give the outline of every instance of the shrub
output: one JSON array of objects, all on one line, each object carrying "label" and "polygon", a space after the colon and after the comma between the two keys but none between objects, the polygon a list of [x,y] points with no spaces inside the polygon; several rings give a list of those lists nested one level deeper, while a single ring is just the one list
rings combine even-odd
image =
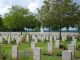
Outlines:
[{"label": "shrub", "polygon": [[80,41],[80,35],[78,35],[77,38],[78,41]]},{"label": "shrub", "polygon": [[72,37],[69,35],[67,35],[67,40],[65,41],[72,41]]},{"label": "shrub", "polygon": [[79,50],[80,50],[80,43],[78,44],[77,45],[76,49]]},{"label": "shrub", "polygon": [[2,43],[4,44],[8,44],[8,41],[4,39],[3,39]]},{"label": "shrub", "polygon": [[66,50],[68,48],[66,46],[61,43],[60,44],[60,49]]},{"label": "shrub", "polygon": [[26,37],[24,35],[22,38],[22,43],[26,43]]},{"label": "shrub", "polygon": [[14,39],[15,40],[11,41],[11,44],[16,44],[16,40]]},{"label": "shrub", "polygon": [[62,54],[62,50],[58,49],[54,49],[56,50],[53,52],[55,55],[56,56],[61,56]]},{"label": "shrub", "polygon": [[7,53],[4,49],[1,53],[1,59],[3,60],[7,60]]}]

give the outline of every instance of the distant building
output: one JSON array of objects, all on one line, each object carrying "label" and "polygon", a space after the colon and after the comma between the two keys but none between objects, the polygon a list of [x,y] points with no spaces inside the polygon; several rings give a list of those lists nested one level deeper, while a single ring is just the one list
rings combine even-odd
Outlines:
[{"label": "distant building", "polygon": [[[79,30],[76,28],[69,27],[69,32],[77,32]],[[40,28],[41,30],[39,31],[44,32],[49,32],[49,28]],[[63,32],[67,32],[67,29],[66,28],[62,28],[61,31]],[[50,30],[50,32],[53,32],[53,30]]]}]

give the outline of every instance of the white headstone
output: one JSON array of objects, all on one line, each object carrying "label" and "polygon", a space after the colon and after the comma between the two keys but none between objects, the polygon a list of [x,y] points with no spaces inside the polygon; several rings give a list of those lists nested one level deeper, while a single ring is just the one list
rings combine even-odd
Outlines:
[{"label": "white headstone", "polygon": [[72,41],[77,42],[77,40],[75,36],[72,36]]},{"label": "white headstone", "polygon": [[75,40],[76,37],[74,36],[72,36],[72,40]]},{"label": "white headstone", "polygon": [[31,49],[34,50],[36,46],[35,42],[31,42]]},{"label": "white headstone", "polygon": [[12,46],[12,58],[15,60],[19,59],[18,58],[18,47],[19,46],[16,45]]},{"label": "white headstone", "polygon": [[0,43],[2,43],[2,39],[3,40],[1,35],[0,38]]},{"label": "white headstone", "polygon": [[75,54],[75,49],[76,51],[75,46],[74,44],[69,44],[68,46],[68,50],[72,51],[72,55],[74,58]]},{"label": "white headstone", "polygon": [[49,36],[47,34],[46,36],[46,40],[49,40]]},{"label": "white headstone", "polygon": [[41,33],[43,33],[43,27],[42,25],[40,29]]},{"label": "white headstone", "polygon": [[11,41],[14,41],[14,37],[15,36],[11,35]]},{"label": "white headstone", "polygon": [[38,41],[38,38],[36,36],[35,38],[35,43],[39,42]]},{"label": "white headstone", "polygon": [[38,35],[38,39],[41,40],[41,35]]},{"label": "white headstone", "polygon": [[44,42],[45,38],[45,35],[42,35],[41,37],[41,41]]},{"label": "white headstone", "polygon": [[72,52],[68,50],[64,50],[63,52],[62,50],[62,60],[72,60]]},{"label": "white headstone", "polygon": [[48,54],[51,55],[53,54],[53,48],[52,43],[48,43]]},{"label": "white headstone", "polygon": [[50,42],[52,42],[52,35],[50,33]]},{"label": "white headstone", "polygon": [[62,41],[65,41],[67,38],[67,36],[65,35],[62,36]]},{"label": "white headstone", "polygon": [[71,44],[74,44],[76,47],[77,42],[76,39],[75,41],[71,41]]},{"label": "white headstone", "polygon": [[[17,45],[19,45],[19,39],[17,39],[16,42]],[[19,37],[18,36],[18,38],[19,38]]]},{"label": "white headstone", "polygon": [[35,48],[33,53],[34,59],[35,60],[41,60],[41,49],[39,48]]},{"label": "white headstone", "polygon": [[32,40],[36,40],[34,38],[34,35],[30,35],[32,36]]},{"label": "white headstone", "polygon": [[11,42],[11,36],[9,34],[8,40],[8,44],[12,43]]},{"label": "white headstone", "polygon": [[29,35],[27,34],[26,38],[26,42],[29,42]]},{"label": "white headstone", "polygon": [[59,40],[55,40],[55,47],[58,48],[59,48],[60,44],[60,41]]},{"label": "white headstone", "polygon": [[54,40],[56,40],[56,36],[54,34]]}]

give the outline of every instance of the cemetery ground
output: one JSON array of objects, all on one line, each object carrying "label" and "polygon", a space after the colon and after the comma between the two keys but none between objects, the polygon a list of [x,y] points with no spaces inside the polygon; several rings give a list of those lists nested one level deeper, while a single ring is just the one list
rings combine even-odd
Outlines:
[{"label": "cemetery ground", "polygon": [[[68,44],[72,43],[71,42],[71,40],[67,39],[67,40],[60,43],[60,48],[58,49],[59,48],[55,48],[55,41],[53,40],[52,44],[53,42],[53,54],[51,55],[48,54],[48,48],[47,48],[49,40],[42,42],[43,41],[39,41],[36,43],[36,47],[42,48],[41,49],[41,60],[62,60],[62,50],[67,50],[68,48]],[[31,42],[25,43],[23,42],[19,44],[18,49],[18,60],[27,60],[25,59],[30,60],[34,60],[33,57],[33,52],[31,48]],[[12,57],[12,48],[13,44],[1,44],[0,47],[0,60],[13,60]],[[77,45],[76,49],[75,56],[74,60],[80,60],[80,39],[77,39]],[[24,41],[24,40],[23,39],[23,41]]]}]

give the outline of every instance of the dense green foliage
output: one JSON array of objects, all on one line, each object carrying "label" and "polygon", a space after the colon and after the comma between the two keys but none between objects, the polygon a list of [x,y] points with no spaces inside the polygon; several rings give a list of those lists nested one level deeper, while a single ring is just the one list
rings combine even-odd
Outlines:
[{"label": "dense green foliage", "polygon": [[17,6],[13,6],[10,8],[8,13],[5,13],[4,17],[2,17],[4,18],[0,17],[0,31],[24,31],[24,28],[27,28],[34,29],[34,31],[40,31],[40,27],[43,26],[43,28],[45,27],[50,28],[49,31],[50,29],[53,30],[60,31],[60,36],[61,34],[61,29],[65,27],[67,28],[67,32],[68,30],[68,28],[71,27],[77,27],[78,29],[78,33],[80,30],[80,8],[79,4],[78,4],[74,2],[72,1],[74,0],[59,0],[61,1],[55,0],[56,1],[52,0],[44,0],[41,9],[38,9],[38,13],[35,14],[30,12],[29,9],[19,6],[15,5]]},{"label": "dense green foliage", "polygon": [[[41,60],[61,60],[62,56],[61,57],[62,53],[62,49],[63,50],[68,48],[68,44],[72,43],[71,42],[71,40],[66,40],[62,42],[62,45],[60,45],[60,49],[55,48],[55,44],[54,39],[52,43],[53,43],[53,55],[49,56],[48,53],[48,48],[47,50],[48,42],[50,41],[45,42],[47,43],[43,42],[40,42],[36,43],[36,47],[42,48],[41,49]],[[20,43],[20,45],[18,47],[18,52],[19,56],[18,54],[19,58],[18,56],[19,60],[27,60],[25,59],[29,60],[33,60],[33,53],[31,49],[31,43],[32,39],[29,43],[24,42]],[[12,45],[14,44],[7,44],[3,43],[5,44],[0,45],[0,54],[1,52],[0,59],[6,58],[4,59],[8,60],[13,60],[12,57]],[[75,59],[79,59],[80,57],[80,37],[78,37],[77,47],[75,55]],[[23,40],[24,40],[24,39],[23,38]]]},{"label": "dense green foliage", "polygon": [[13,7],[9,9],[10,11],[10,12],[5,14],[3,22],[4,22],[4,26],[10,31],[24,31],[25,26],[27,28],[32,28],[32,29],[36,27],[37,26],[39,26],[39,22],[37,21],[35,16],[27,9],[20,6],[11,6]]},{"label": "dense green foliage", "polygon": [[[42,23],[45,27],[48,27],[53,29],[58,29],[60,31],[60,39],[61,39],[61,30],[62,28],[67,27],[67,31],[69,27],[75,27],[76,25],[78,25],[78,22],[80,22],[80,20],[79,19],[77,19],[78,13],[80,11],[79,7],[80,8],[78,4],[73,2],[73,0],[60,0],[58,1],[58,0],[55,0],[55,1],[54,0],[45,0],[43,6],[41,7],[41,9],[39,9],[39,17],[41,20]],[[78,18],[79,18],[79,17]]]}]

